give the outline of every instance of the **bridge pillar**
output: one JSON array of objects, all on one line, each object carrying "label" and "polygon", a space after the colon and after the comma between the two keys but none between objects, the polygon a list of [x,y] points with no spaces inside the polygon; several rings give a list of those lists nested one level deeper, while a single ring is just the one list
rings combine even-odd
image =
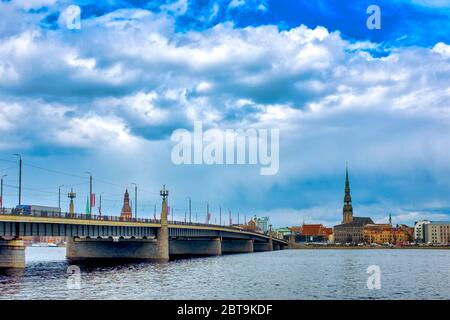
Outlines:
[{"label": "bridge pillar", "polygon": [[153,240],[119,239],[115,241],[112,239],[83,239],[71,237],[67,239],[66,254],[67,259],[72,260],[106,260],[110,259],[139,260],[146,260],[155,261],[160,260],[160,251],[158,247],[158,240]]},{"label": "bridge pillar", "polygon": [[213,239],[178,239],[169,241],[169,254],[172,258],[172,256],[216,256],[222,254],[222,247],[221,243],[220,238],[215,238]]},{"label": "bridge pillar", "polygon": [[169,209],[167,203],[167,199],[169,191],[165,189],[165,184],[162,191],[161,189],[160,194],[163,198],[161,210],[161,227],[157,231],[157,256],[158,260],[169,261],[169,240],[168,217],[168,211]]},{"label": "bridge pillar", "polygon": [[25,268],[25,248],[23,240],[19,239],[7,240],[0,239],[0,269],[7,268]]},{"label": "bridge pillar", "polygon": [[159,260],[159,251],[157,243],[157,240],[153,240],[119,239],[117,242],[112,239],[83,239],[70,237],[67,241],[66,252],[67,259],[72,260],[106,260],[111,259],[128,260]]},{"label": "bridge pillar", "polygon": [[271,241],[265,243],[261,242],[253,242],[254,252],[271,251],[273,250],[273,246]]},{"label": "bridge pillar", "polygon": [[270,247],[269,251],[273,251],[274,249],[273,238],[272,229],[272,225],[270,225],[269,228],[269,247]]},{"label": "bridge pillar", "polygon": [[156,241],[157,247],[157,252],[155,256],[155,260],[166,261],[170,260],[169,259],[169,236],[168,225],[162,225],[157,231],[157,243]]},{"label": "bridge pillar", "polygon": [[228,240],[222,240],[221,245],[222,252],[223,254],[230,253],[249,253],[254,252],[253,247],[253,240],[230,240],[226,239]]}]

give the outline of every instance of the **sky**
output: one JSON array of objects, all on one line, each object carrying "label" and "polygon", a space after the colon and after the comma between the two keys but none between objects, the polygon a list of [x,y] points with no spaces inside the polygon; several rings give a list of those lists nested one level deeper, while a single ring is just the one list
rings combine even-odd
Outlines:
[{"label": "sky", "polygon": [[[152,217],[155,203],[160,209],[159,189],[166,183],[175,219],[183,220],[191,197],[193,220],[206,221],[206,203],[210,203],[212,222],[218,222],[220,206],[224,216],[231,210],[234,222],[253,216],[269,216],[274,227],[312,223],[337,224],[341,221],[344,191],[345,168],[348,163],[355,216],[370,216],[376,222],[386,222],[391,212],[394,223],[412,224],[419,219],[450,220],[450,0],[339,1],[313,0],[207,0],[108,1],[0,0],[0,175],[4,175],[4,205],[9,208],[17,204],[18,186],[18,157],[12,154],[21,154],[23,161],[23,204],[58,206],[58,187],[62,185],[61,209],[68,210],[67,194],[72,188],[77,194],[75,211],[84,212],[89,188],[87,171],[93,174],[97,203],[101,193],[103,214],[119,215],[126,187],[134,199],[133,182],[138,186],[138,217]],[[194,121],[202,121],[205,128],[230,129],[268,128],[280,130],[280,165],[277,175],[261,176],[257,165],[176,165],[171,161],[172,133],[178,129],[192,130]],[[381,8],[381,29],[367,29],[368,7],[374,4]],[[67,7],[77,4],[81,9],[81,29],[69,29]]]}]

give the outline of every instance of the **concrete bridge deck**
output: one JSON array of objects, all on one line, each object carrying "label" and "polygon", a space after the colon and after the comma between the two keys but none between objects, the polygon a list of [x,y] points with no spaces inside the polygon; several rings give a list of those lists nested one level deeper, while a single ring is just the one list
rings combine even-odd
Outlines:
[{"label": "concrete bridge deck", "polygon": [[24,247],[21,238],[27,236],[50,236],[67,237],[67,258],[72,259],[127,259],[166,260],[173,256],[208,255],[219,255],[227,253],[240,253],[266,251],[281,249],[287,246],[287,242],[281,239],[273,238],[271,234],[248,231],[233,227],[205,224],[179,222],[167,220],[167,213],[162,210],[161,219],[136,219],[124,220],[118,217],[62,213],[34,212],[30,215],[16,214],[11,210],[1,210],[0,215],[0,267],[24,267]]}]

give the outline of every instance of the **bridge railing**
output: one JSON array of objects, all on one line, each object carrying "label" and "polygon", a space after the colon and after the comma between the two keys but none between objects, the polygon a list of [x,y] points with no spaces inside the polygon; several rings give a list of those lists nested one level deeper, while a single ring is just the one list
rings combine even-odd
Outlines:
[{"label": "bridge railing", "polygon": [[[53,218],[61,218],[68,219],[104,221],[126,222],[158,224],[162,223],[160,219],[138,218],[125,219],[119,216],[96,215],[88,214],[73,213],[39,210],[30,210],[25,213],[22,209],[0,208],[0,215],[25,216]],[[260,234],[268,236],[270,235],[266,232],[261,232],[250,230],[244,230],[241,228],[233,226],[227,226],[202,223],[197,223],[172,220],[168,222],[173,225],[197,226],[210,227],[214,226],[235,231],[235,230]]]},{"label": "bridge railing", "polygon": [[0,208],[0,214],[6,215],[21,216],[43,217],[50,218],[62,218],[71,219],[86,220],[109,221],[128,222],[149,223],[153,223],[160,224],[160,219],[139,218],[125,219],[119,216],[96,215],[88,214],[73,213],[53,211],[41,210],[34,210],[24,211],[20,209]]},{"label": "bridge railing", "polygon": [[171,220],[169,223],[175,225],[197,226],[209,227],[213,226],[232,230],[234,231],[239,230],[239,231],[255,233],[263,235],[269,236],[269,232],[265,232],[250,230],[246,230],[242,228],[236,226],[232,226],[218,225],[214,224],[190,222],[178,221]]},{"label": "bridge railing", "polygon": [[177,225],[194,226],[209,227],[213,226],[222,228],[227,229],[233,230],[234,231],[238,230],[242,231],[246,231],[247,230],[243,230],[237,227],[229,226],[219,225],[204,223],[190,222],[178,221],[170,220],[169,223],[173,225]]}]

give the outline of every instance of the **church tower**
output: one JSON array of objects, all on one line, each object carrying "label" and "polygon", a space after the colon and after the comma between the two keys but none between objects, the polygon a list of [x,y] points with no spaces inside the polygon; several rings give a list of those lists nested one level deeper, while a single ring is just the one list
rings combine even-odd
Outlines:
[{"label": "church tower", "polygon": [[132,218],[132,211],[130,205],[129,194],[127,190],[126,191],[124,197],[124,203],[122,208],[121,217],[124,220],[131,220]]},{"label": "church tower", "polygon": [[342,223],[349,223],[353,221],[353,213],[352,202],[350,192],[350,188],[348,171],[348,167],[346,167],[346,172],[345,193],[344,200],[343,215],[343,219]]}]

